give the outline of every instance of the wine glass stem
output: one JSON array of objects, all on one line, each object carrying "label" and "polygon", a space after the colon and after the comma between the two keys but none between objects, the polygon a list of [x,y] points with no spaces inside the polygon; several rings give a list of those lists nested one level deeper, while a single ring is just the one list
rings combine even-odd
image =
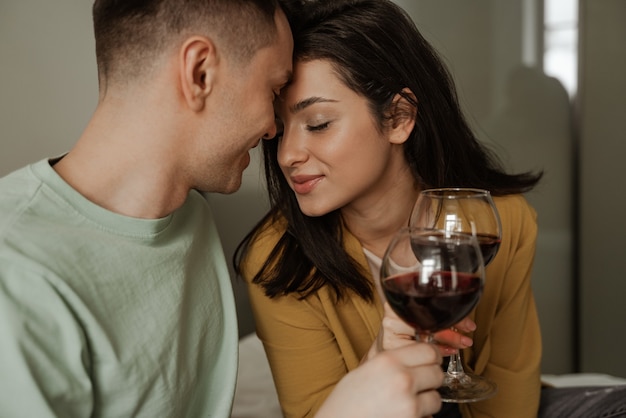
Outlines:
[{"label": "wine glass stem", "polygon": [[447,371],[448,375],[451,375],[460,378],[465,375],[460,355],[460,350],[459,353],[452,354],[449,361]]}]

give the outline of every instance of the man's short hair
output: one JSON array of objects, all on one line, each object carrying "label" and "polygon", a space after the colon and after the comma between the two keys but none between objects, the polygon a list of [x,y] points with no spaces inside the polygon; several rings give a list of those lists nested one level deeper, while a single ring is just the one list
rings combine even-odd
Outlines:
[{"label": "man's short hair", "polygon": [[95,0],[93,8],[94,31],[96,43],[96,55],[100,82],[123,82],[149,73],[159,56],[165,49],[189,36],[194,34],[207,36],[220,43],[223,52],[245,64],[257,50],[269,44],[276,36],[275,13],[279,7],[278,0]]}]

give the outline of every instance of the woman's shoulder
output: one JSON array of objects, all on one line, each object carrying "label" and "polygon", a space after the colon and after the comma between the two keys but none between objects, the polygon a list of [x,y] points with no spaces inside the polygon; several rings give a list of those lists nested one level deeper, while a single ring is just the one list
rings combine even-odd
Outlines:
[{"label": "woman's shoulder", "polygon": [[536,219],[536,214],[535,210],[523,194],[513,194],[512,195],[498,196],[493,198],[501,218],[506,218],[511,217],[519,219],[519,217]]},{"label": "woman's shoulder", "polygon": [[522,193],[512,195],[500,196],[494,197],[494,202],[498,210],[503,231],[507,231],[511,234],[515,235],[519,234],[529,236],[535,236],[537,228],[537,214],[535,210]]}]

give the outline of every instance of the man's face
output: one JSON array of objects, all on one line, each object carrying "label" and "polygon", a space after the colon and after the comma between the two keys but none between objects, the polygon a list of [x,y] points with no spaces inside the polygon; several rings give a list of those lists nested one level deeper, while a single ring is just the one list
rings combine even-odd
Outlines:
[{"label": "man's face", "polygon": [[278,12],[275,18],[277,29],[277,35],[272,43],[258,50],[246,66],[231,66],[226,72],[220,96],[221,101],[217,110],[219,127],[207,135],[219,134],[219,138],[215,138],[213,145],[219,149],[208,150],[219,158],[214,162],[219,167],[211,167],[212,192],[231,193],[240,188],[243,171],[250,162],[249,151],[260,143],[261,138],[273,138],[276,134],[276,127],[274,109],[274,101],[281,89],[290,80],[292,69],[293,40],[287,19],[282,12]]}]

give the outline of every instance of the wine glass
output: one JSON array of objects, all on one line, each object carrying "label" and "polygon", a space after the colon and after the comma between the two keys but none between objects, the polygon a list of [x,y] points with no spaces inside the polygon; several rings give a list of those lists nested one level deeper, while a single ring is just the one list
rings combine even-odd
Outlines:
[{"label": "wine glass", "polygon": [[450,327],[468,315],[477,303],[482,292],[484,280],[484,265],[481,251],[475,236],[468,234],[447,235],[441,231],[429,228],[405,227],[398,231],[390,243],[382,259],[380,280],[385,298],[394,312],[404,321],[416,329],[416,339],[426,342],[432,342],[434,333]]},{"label": "wine glass", "polygon": [[[480,189],[464,188],[441,188],[422,190],[411,214],[410,225],[437,229],[443,231],[446,235],[465,234],[470,234],[476,237],[483,256],[485,266],[494,258],[499,248],[501,240],[501,225],[499,215],[489,191]],[[460,353],[451,355],[443,385],[440,389],[442,400],[449,402],[472,402],[486,399],[495,395],[498,386],[492,381],[483,377],[464,371],[461,360]]]}]

